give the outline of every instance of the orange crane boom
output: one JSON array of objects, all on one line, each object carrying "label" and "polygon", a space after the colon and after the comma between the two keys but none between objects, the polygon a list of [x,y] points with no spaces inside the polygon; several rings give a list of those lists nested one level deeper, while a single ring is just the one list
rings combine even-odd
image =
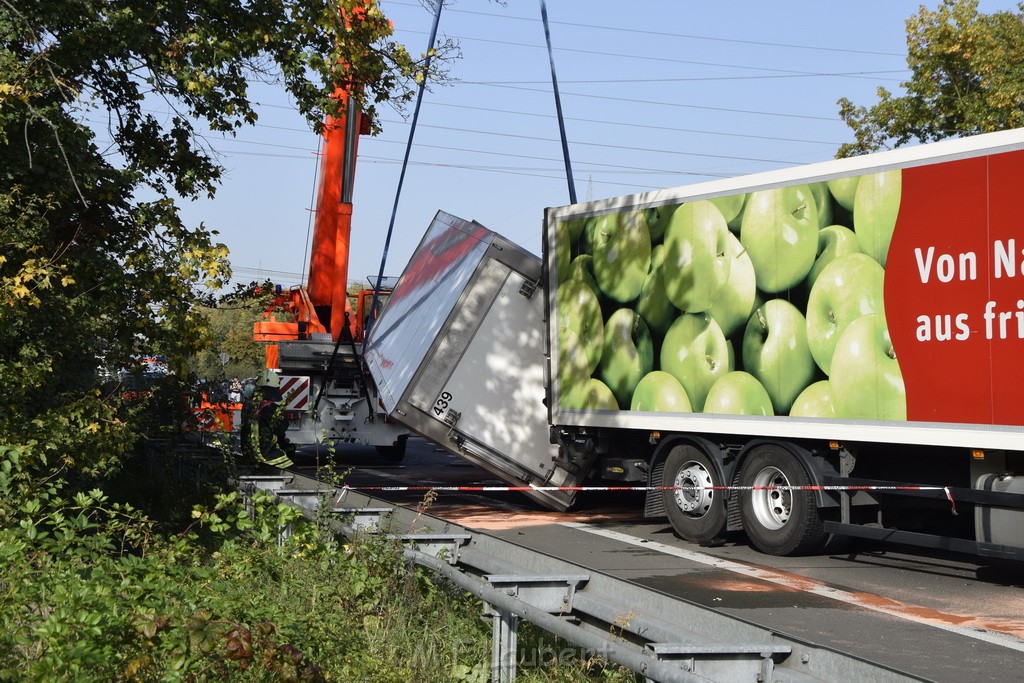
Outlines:
[{"label": "orange crane boom", "polygon": [[[355,104],[353,96],[358,85],[343,82],[335,88],[333,97],[341,104],[339,117],[327,116],[325,120],[318,191],[315,208],[314,229],[309,262],[308,284],[305,288],[295,287],[275,298],[264,315],[265,319],[254,326],[254,341],[277,341],[310,339],[309,334],[330,332],[333,341],[340,340],[347,320],[353,338],[360,337],[362,321],[353,313],[347,294],[355,167],[359,135],[370,133],[369,121]],[[273,346],[267,346],[267,368],[276,367],[277,348]],[[291,319],[285,323],[269,320],[274,310],[285,310]],[[351,15],[357,19],[366,13],[365,6],[360,4],[353,9]],[[346,24],[352,20],[346,15]]]},{"label": "orange crane boom", "polygon": [[[404,456],[409,430],[388,420],[381,410],[379,395],[364,368],[361,345],[363,320],[375,290],[360,291],[355,304],[350,303],[347,291],[352,224],[354,179],[359,135],[370,133],[369,118],[360,110],[360,83],[346,82],[347,64],[338,65],[339,81],[332,95],[339,104],[339,115],[326,117],[307,284],[280,291],[264,312],[263,320],[254,325],[254,341],[269,342],[266,347],[266,381],[272,386],[280,385],[279,417],[287,422],[286,439],[295,447],[334,441],[372,445],[388,460],[398,461]],[[365,0],[344,16],[347,21],[358,20],[371,0]]]},{"label": "orange crane boom", "polygon": [[310,258],[308,288],[309,298],[325,328],[329,328],[333,340],[339,340],[345,321],[344,311],[351,313],[347,295],[348,269],[353,207],[352,203],[358,136],[369,132],[361,112],[350,106],[351,99],[347,88],[338,88],[334,96],[345,105],[345,112],[338,118],[328,117],[325,124],[322,162]]}]

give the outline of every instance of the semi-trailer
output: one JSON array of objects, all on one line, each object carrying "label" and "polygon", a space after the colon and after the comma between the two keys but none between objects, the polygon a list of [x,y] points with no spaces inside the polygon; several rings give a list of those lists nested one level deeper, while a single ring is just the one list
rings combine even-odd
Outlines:
[{"label": "semi-trailer", "polygon": [[862,537],[1017,560],[1024,554],[1024,233],[1019,187],[1024,179],[1024,132],[1018,129],[741,177],[549,208],[544,215],[543,259],[478,225],[439,211],[393,292],[391,300],[366,343],[366,361],[388,416],[487,469],[550,508],[567,509],[581,486],[597,481],[633,484],[646,490],[645,515],[666,517],[679,537],[710,545],[741,529],[758,549],[771,554],[817,553],[843,537]]}]

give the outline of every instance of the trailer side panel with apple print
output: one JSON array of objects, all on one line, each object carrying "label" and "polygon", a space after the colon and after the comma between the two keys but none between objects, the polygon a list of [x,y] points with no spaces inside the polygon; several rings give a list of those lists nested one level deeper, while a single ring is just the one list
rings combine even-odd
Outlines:
[{"label": "trailer side panel with apple print", "polygon": [[[941,545],[948,532],[957,535],[960,549],[1005,554],[1004,546],[1024,545],[1024,522],[1016,492],[1024,441],[1024,221],[1018,206],[1024,170],[1024,131],[1009,131],[728,180],[618,197],[547,210],[544,223],[550,318],[547,333],[551,362],[550,421],[558,427],[563,448],[572,449],[582,434],[605,434],[608,444],[629,443],[628,434],[648,434],[658,445],[647,454],[648,484],[669,489],[650,496],[648,510],[667,514],[680,535],[700,542],[718,541],[738,517],[756,545],[772,553],[818,550],[835,533],[894,538],[892,527],[878,531],[879,510],[904,529],[912,516],[943,520],[937,528],[901,532],[903,541]],[[975,526],[950,517],[950,498],[977,511]],[[996,500],[1012,504],[993,513]]]}]

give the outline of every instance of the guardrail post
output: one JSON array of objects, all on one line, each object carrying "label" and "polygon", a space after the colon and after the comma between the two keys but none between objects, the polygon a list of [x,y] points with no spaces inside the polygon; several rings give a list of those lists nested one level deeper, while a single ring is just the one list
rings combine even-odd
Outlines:
[{"label": "guardrail post", "polygon": [[350,533],[365,533],[372,534],[380,531],[386,518],[392,513],[393,508],[385,507],[373,507],[353,508],[345,507],[335,503],[332,512],[343,516],[345,525]]},{"label": "guardrail post", "polygon": [[289,538],[292,536],[293,532],[292,524],[290,522],[278,528],[277,541],[278,547],[283,547]]},{"label": "guardrail post", "polygon": [[[589,582],[589,575],[503,575],[491,574],[484,577],[490,585],[504,592],[509,596],[523,601],[550,614],[570,615],[573,610],[573,601],[577,587]],[[515,680],[517,669],[517,633],[519,617],[509,611],[485,602],[485,615],[492,617],[492,683],[510,683]]]},{"label": "guardrail post", "polygon": [[[320,498],[330,493],[333,497],[334,489],[291,489],[279,488],[272,491],[279,500],[299,509],[309,512],[309,517],[314,519],[320,506]],[[293,524],[290,522],[278,528],[278,547],[283,546],[288,539],[294,534]]]},{"label": "guardrail post", "polygon": [[484,602],[485,614],[492,619],[492,650],[491,683],[514,683],[517,673],[517,643],[519,618],[512,612],[495,607]]}]

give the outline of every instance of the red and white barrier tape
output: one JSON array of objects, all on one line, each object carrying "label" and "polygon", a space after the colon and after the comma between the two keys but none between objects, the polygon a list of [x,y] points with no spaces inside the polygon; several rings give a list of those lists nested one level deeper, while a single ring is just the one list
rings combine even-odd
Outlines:
[{"label": "red and white barrier tape", "polygon": [[949,486],[887,485],[811,485],[789,486],[592,486],[538,486],[534,485],[514,486],[435,486],[424,485],[404,486],[350,486],[346,484],[341,488],[356,491],[399,492],[530,492],[557,492],[561,491],[584,492],[641,492],[692,491],[704,490],[719,491],[842,491],[850,492],[863,491],[942,491],[952,506],[952,513],[957,515],[956,504]]}]

